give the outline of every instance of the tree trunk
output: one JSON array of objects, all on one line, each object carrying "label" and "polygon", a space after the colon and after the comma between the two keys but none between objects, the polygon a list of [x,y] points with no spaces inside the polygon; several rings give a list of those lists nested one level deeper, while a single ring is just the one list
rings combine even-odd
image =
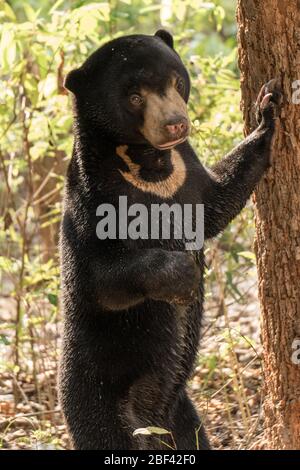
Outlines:
[{"label": "tree trunk", "polygon": [[264,377],[264,406],[266,447],[273,449],[300,449],[300,356],[299,352],[300,338],[300,104],[294,104],[300,94],[296,89],[296,80],[300,79],[300,0],[238,0],[237,17],[238,21],[239,63],[241,74],[242,102],[246,135],[254,127],[252,107],[261,86],[272,78],[277,78],[281,81],[284,98],[280,118],[277,123],[277,131],[273,143],[272,166],[257,188],[254,196],[257,234],[256,239],[256,249],[262,322],[263,361]]}]

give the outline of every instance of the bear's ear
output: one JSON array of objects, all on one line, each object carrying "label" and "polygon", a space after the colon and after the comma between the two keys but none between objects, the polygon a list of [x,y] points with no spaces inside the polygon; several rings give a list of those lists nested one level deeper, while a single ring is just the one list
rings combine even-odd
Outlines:
[{"label": "bear's ear", "polygon": [[79,91],[82,86],[84,82],[84,75],[83,71],[79,68],[80,69],[75,69],[69,72],[66,77],[64,83],[64,87],[68,90],[72,92],[74,94]]},{"label": "bear's ear", "polygon": [[161,29],[156,32],[155,35],[156,36],[162,39],[169,47],[173,49],[174,47],[173,37],[172,36],[168,31]]}]

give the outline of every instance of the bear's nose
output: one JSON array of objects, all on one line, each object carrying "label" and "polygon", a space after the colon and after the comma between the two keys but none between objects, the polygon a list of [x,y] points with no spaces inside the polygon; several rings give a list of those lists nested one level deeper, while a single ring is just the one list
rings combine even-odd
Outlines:
[{"label": "bear's nose", "polygon": [[187,134],[186,133],[188,129],[188,124],[186,119],[184,118],[174,120],[170,121],[165,124],[165,128],[168,132],[168,134],[172,137],[179,138],[185,134]]}]

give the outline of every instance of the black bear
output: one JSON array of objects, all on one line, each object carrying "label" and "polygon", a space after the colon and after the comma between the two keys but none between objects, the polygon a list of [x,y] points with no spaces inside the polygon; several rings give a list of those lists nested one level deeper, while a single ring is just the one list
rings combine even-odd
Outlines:
[{"label": "black bear", "polygon": [[[273,81],[263,87],[257,101],[259,127],[219,163],[209,170],[204,168],[187,140],[190,128],[187,109],[190,87],[189,75],[174,47],[172,35],[161,29],[154,36],[133,35],[112,40],[92,54],[81,67],[70,72],[66,78],[65,87],[72,92],[74,99],[74,148],[66,179],[64,210],[61,230],[62,294],[64,317],[63,345],[59,381],[60,401],[74,449],[167,449],[166,444],[185,450],[210,448],[204,428],[186,390],[186,383],[192,372],[199,341],[202,314],[204,258],[202,249],[186,250],[186,237],[143,236],[139,237],[119,236],[98,236],[99,206],[105,203],[119,211],[119,198],[126,196],[128,207],[137,204],[148,209],[161,204],[204,205],[204,239],[215,237],[240,212],[268,166],[276,111],[280,94]],[[151,426],[162,427],[172,434],[171,442],[164,436],[133,434],[136,429]],[[120,230],[123,221],[118,219],[117,225]]]}]

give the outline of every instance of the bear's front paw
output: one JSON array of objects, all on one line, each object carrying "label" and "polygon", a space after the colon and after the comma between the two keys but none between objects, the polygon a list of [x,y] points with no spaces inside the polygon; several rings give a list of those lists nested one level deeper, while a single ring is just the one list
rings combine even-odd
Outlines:
[{"label": "bear's front paw", "polygon": [[280,84],[278,79],[273,79],[269,81],[269,82],[262,86],[255,104],[256,118],[258,123],[263,125],[268,126],[272,125],[274,120],[279,114],[279,110],[282,100],[282,92]]},{"label": "bear's front paw", "polygon": [[190,253],[182,252],[167,252],[167,255],[164,261],[164,266],[158,274],[159,281],[156,289],[152,293],[151,297],[158,300],[163,300],[170,303],[184,305],[188,305],[192,303],[197,299],[199,292],[200,270],[195,261]]}]

